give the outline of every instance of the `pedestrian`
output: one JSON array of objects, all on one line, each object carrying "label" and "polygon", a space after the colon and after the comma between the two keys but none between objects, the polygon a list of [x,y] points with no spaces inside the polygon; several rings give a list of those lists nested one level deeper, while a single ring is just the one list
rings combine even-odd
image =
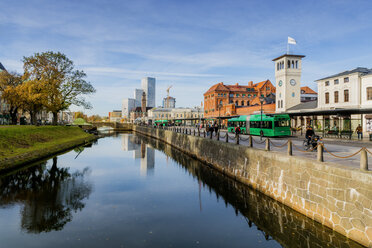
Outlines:
[{"label": "pedestrian", "polygon": [[219,126],[216,122],[214,129],[214,130],[217,135],[219,127]]},{"label": "pedestrian", "polygon": [[241,130],[239,124],[235,129],[235,134],[240,134]]},{"label": "pedestrian", "polygon": [[207,135],[208,137],[209,135],[210,129],[209,124],[206,124],[206,128],[205,128]]},{"label": "pedestrian", "polygon": [[361,125],[359,124],[355,131],[356,132],[358,136],[358,140],[361,139],[363,139],[363,131]]}]

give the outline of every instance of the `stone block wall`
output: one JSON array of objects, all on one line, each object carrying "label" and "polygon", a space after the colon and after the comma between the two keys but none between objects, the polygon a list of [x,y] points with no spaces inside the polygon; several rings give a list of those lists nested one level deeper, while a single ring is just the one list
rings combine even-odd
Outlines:
[{"label": "stone block wall", "polygon": [[206,139],[164,130],[135,126],[135,131],[161,140],[173,146],[194,157],[207,163],[223,173],[254,188],[278,201],[352,239],[365,246],[372,247],[372,173],[332,163],[322,163],[301,157],[291,156],[278,152],[268,151]]}]

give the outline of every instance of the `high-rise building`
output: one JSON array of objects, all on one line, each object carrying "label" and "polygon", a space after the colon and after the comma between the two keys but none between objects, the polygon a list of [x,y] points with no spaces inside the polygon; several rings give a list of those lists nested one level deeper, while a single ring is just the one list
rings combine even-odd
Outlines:
[{"label": "high-rise building", "polygon": [[155,94],[156,78],[146,77],[141,80],[141,85],[143,90],[146,94],[147,100],[146,98],[147,106],[148,107],[155,107]]},{"label": "high-rise building", "polygon": [[163,108],[175,108],[176,99],[170,96],[168,96],[164,98],[163,101]]},{"label": "high-rise building", "polygon": [[125,118],[130,118],[130,113],[136,106],[136,100],[131,98],[125,98],[127,99],[123,99],[122,106],[122,117]]},{"label": "high-rise building", "polygon": [[135,89],[134,94],[135,104],[136,106],[134,107],[140,107],[141,105],[142,95],[144,91],[141,89]]}]

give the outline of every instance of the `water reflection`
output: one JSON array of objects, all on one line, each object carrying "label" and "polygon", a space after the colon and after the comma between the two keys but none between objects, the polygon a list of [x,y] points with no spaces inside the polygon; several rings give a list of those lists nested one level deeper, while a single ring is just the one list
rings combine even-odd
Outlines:
[{"label": "water reflection", "polygon": [[[209,190],[210,194],[214,194],[219,202],[221,198],[227,207],[229,205],[233,207],[237,216],[241,215],[246,221],[249,228],[256,226],[257,230],[261,231],[267,241],[274,239],[284,247],[346,247],[359,248],[364,247],[357,243],[312,220],[282,204],[227,177],[203,164],[198,161],[193,159],[188,156],[164,143],[148,138],[144,136],[140,136],[142,141],[163,152],[177,162],[184,170],[197,179],[200,186]],[[202,201],[199,187],[199,192],[200,210],[202,210]]]},{"label": "water reflection", "polygon": [[47,162],[43,162],[30,168],[13,173],[12,174],[0,177],[0,207],[4,208],[19,204],[21,205],[21,228],[28,233],[32,233],[49,232],[55,230],[62,230],[66,223],[71,221],[73,212],[81,211],[85,207],[84,199],[89,197],[92,191],[92,186],[85,178],[90,172],[88,167],[81,171],[70,172],[70,169],[65,167],[61,168],[57,167],[57,157],[52,158],[52,165],[48,167]]},{"label": "water reflection", "polygon": [[155,151],[153,147],[147,143],[146,143],[140,138],[138,136],[126,134],[122,134],[121,138],[122,140],[122,150],[125,151],[133,151],[133,158],[136,159],[140,159],[140,172],[142,176],[151,175],[155,174],[154,173],[155,163]]}]

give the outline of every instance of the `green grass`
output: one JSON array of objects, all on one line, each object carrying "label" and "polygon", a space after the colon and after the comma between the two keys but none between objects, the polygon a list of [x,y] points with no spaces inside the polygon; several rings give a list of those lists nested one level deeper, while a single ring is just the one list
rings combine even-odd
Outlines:
[{"label": "green grass", "polygon": [[91,135],[84,132],[78,127],[52,126],[0,126],[0,159],[3,158],[12,157],[24,153],[38,150],[47,149],[52,146],[72,141],[79,139],[91,137]]}]

